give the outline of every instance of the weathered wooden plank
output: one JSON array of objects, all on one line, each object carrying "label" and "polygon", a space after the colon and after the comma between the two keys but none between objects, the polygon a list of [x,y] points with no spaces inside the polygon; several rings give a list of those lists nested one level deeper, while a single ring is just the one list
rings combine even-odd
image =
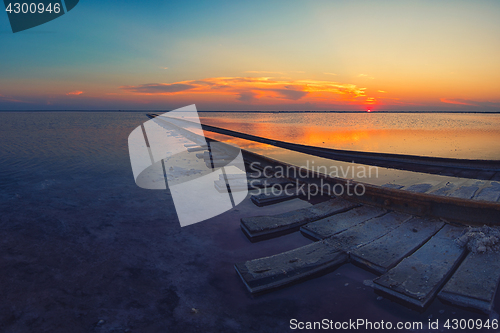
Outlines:
[{"label": "weathered wooden plank", "polygon": [[438,220],[433,220],[425,218],[414,217],[400,225],[400,226],[378,239],[362,247],[353,249],[350,253],[350,260],[363,267],[379,274],[384,274],[402,260],[419,248],[443,227],[444,223]]},{"label": "weathered wooden plank", "polygon": [[386,234],[397,227],[404,222],[410,219],[412,216],[408,214],[396,212],[390,212],[386,214],[366,221],[349,228],[343,232],[327,238],[340,249],[349,252],[354,249],[370,243]]},{"label": "weathered wooden plank", "polygon": [[346,212],[334,215],[305,225],[300,228],[301,233],[305,236],[314,240],[320,240],[339,233],[347,229],[360,223],[387,213],[385,209],[367,205],[365,205],[360,207],[354,208]]},{"label": "weathered wooden plank", "polygon": [[492,312],[493,303],[500,278],[500,253],[490,253],[480,254],[470,253],[438,295],[439,298],[457,305],[477,309],[487,313]]},{"label": "weathered wooden plank", "polygon": [[241,220],[241,227],[246,236],[252,241],[256,241],[268,238],[276,237],[284,234],[299,230],[302,225],[329,216],[346,211],[352,208],[359,206],[359,204],[339,198],[320,203],[308,208],[301,209],[273,216],[262,216],[243,218]]},{"label": "weathered wooden plank", "polygon": [[257,293],[267,291],[309,278],[315,275],[323,273],[347,261],[348,255],[344,252],[339,250],[326,240],[315,242],[299,248],[272,256],[253,260],[234,265],[236,270],[251,293]]},{"label": "weathered wooden plank", "polygon": [[410,304],[421,308],[425,307],[434,297],[438,291],[453,272],[465,254],[465,249],[458,246],[454,240],[462,233],[463,228],[449,225],[445,225],[439,232],[413,254],[403,260],[396,266],[383,275],[373,280],[373,287]]},{"label": "weathered wooden plank", "polygon": [[500,196],[500,183],[496,182],[491,182],[491,186],[483,188],[480,192],[475,195],[473,199],[477,200],[488,201],[494,202],[499,200]]},{"label": "weathered wooden plank", "polygon": [[295,188],[292,188],[287,191],[283,191],[279,194],[269,193],[263,193],[256,195],[251,195],[251,201],[259,207],[261,207],[278,203],[298,197],[298,194]]},{"label": "weathered wooden plank", "polygon": [[[293,184],[290,180],[283,178],[261,178],[259,179],[249,179],[248,181],[244,179],[236,179],[231,182],[231,191],[236,191],[249,190],[261,188],[266,188],[275,186],[277,187],[277,191],[281,190],[285,190],[286,185],[289,193],[292,186],[293,188]],[[215,180],[214,183],[216,189],[220,192],[226,192],[227,190],[226,184],[224,180]]]}]

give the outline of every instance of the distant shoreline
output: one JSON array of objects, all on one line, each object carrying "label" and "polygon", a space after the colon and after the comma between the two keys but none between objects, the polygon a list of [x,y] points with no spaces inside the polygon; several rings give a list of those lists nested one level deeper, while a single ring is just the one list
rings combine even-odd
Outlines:
[{"label": "distant shoreline", "polygon": [[[246,111],[200,111],[198,113],[251,113],[278,114],[282,114],[305,113],[309,114],[314,113],[331,113],[340,114],[344,113],[348,114],[353,113],[361,113],[359,114],[367,113],[378,114],[376,113],[395,114],[500,114],[500,111],[373,111],[369,112],[365,111],[258,111],[254,110]],[[152,109],[150,110],[0,110],[0,113],[5,112],[167,112],[172,110],[158,110]]]}]

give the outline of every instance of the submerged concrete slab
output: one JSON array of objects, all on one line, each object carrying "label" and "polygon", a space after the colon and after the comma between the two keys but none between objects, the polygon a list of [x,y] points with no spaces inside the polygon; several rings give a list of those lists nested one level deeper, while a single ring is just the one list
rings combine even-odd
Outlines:
[{"label": "submerged concrete slab", "polygon": [[350,252],[354,249],[370,243],[386,234],[397,227],[404,222],[410,219],[412,216],[408,214],[396,212],[390,212],[386,214],[366,221],[349,228],[343,232],[328,238],[329,241],[336,245],[337,248]]},{"label": "submerged concrete slab", "polygon": [[[252,202],[259,207],[261,207],[274,204],[288,200],[298,197],[298,196],[297,192],[295,188],[293,188],[286,192],[284,190],[283,192],[278,194],[268,193],[263,193],[256,195],[252,195],[251,198]],[[290,194],[287,193],[292,193]]]},{"label": "submerged concrete slab", "polygon": [[434,235],[444,226],[444,222],[418,217],[414,217],[380,238],[362,247],[353,249],[350,253],[350,259],[358,265],[362,267],[380,274],[384,274],[402,260],[419,248]]},{"label": "submerged concrete slab", "polygon": [[[202,156],[203,156],[204,159],[208,161],[209,160],[229,160],[233,159],[228,155],[224,153],[214,152],[205,151]],[[197,154],[197,158],[198,156],[200,154]]]},{"label": "submerged concrete slab", "polygon": [[[225,178],[229,180],[243,179],[247,179],[249,180],[263,178],[263,176],[260,176],[256,173],[248,173],[246,174],[225,174]],[[220,174],[222,175],[219,175],[219,180],[224,180],[224,175]]]},{"label": "submerged concrete slab", "polygon": [[234,265],[236,270],[251,293],[257,293],[271,290],[312,277],[325,272],[347,261],[348,255],[344,252],[339,250],[327,241],[323,241],[315,242],[299,248],[272,256],[253,260]]},{"label": "submerged concrete slab", "polygon": [[[286,185],[289,192],[290,192],[290,187],[292,187],[293,183],[287,179],[281,178],[261,178],[257,179],[248,179],[248,181],[244,179],[234,179],[231,183],[231,192],[239,191],[256,189],[260,188],[277,187],[277,191],[284,190]],[[227,190],[226,184],[224,180],[218,180],[213,182],[215,187],[219,192],[226,192]]]},{"label": "submerged concrete slab", "polygon": [[438,295],[440,299],[444,300],[456,305],[477,309],[489,314],[493,307],[493,303],[500,278],[500,253],[492,253],[480,254],[470,253]]},{"label": "submerged concrete slab", "polygon": [[309,208],[301,209],[273,216],[261,216],[245,218],[241,218],[241,227],[246,236],[252,241],[256,241],[279,236],[288,233],[299,230],[302,225],[326,217],[349,210],[360,205],[340,198],[337,198],[317,204]]},{"label": "submerged concrete slab", "polygon": [[206,146],[201,146],[197,147],[193,147],[187,148],[188,153],[189,152],[193,152],[204,151],[208,149],[208,147]]},{"label": "submerged concrete slab", "polygon": [[445,282],[453,272],[465,255],[465,249],[458,246],[454,241],[461,233],[463,228],[449,225],[445,225],[439,232],[413,254],[402,261],[396,266],[383,275],[373,280],[373,287],[409,304],[422,308],[426,306],[434,297]]},{"label": "submerged concrete slab", "polygon": [[348,250],[370,242],[396,227],[411,216],[399,213],[390,213],[351,228],[339,234],[299,248],[269,257],[261,258],[234,265],[247,287],[252,293],[266,291],[308,278],[316,274],[322,273],[348,261]]},{"label": "submerged concrete slab", "polygon": [[300,228],[301,233],[305,236],[314,240],[320,240],[339,233],[360,223],[387,213],[385,209],[367,205],[354,208],[346,212],[334,215],[305,225]]}]

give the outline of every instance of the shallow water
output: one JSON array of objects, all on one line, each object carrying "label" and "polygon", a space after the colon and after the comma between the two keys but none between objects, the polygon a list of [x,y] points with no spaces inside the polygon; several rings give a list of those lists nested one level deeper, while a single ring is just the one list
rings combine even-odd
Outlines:
[{"label": "shallow water", "polygon": [[124,332],[128,329],[134,332],[232,332],[236,331],[279,332],[289,331],[289,319],[318,321],[324,318],[340,321],[361,318],[373,321],[423,321],[453,318],[488,318],[482,315],[445,305],[436,299],[424,313],[412,311],[377,295],[362,282],[375,276],[349,263],[321,277],[261,296],[250,296],[233,268],[234,263],[282,252],[307,244],[309,240],[297,233],[258,243],[250,243],[240,230],[238,217],[292,210],[306,203],[294,201],[259,210],[247,200],[236,208],[210,220],[181,229],[168,191],[141,189],[135,185],[128,156],[127,137],[132,130],[147,120],[144,113],[0,113],[0,232],[2,236],[0,240],[0,332]]},{"label": "shallow water", "polygon": [[200,113],[202,123],[273,139],[314,146],[360,151],[394,153],[469,159],[500,159],[500,114],[455,114],[399,113],[395,114],[381,113],[288,113],[284,114],[270,113],[220,113]]}]

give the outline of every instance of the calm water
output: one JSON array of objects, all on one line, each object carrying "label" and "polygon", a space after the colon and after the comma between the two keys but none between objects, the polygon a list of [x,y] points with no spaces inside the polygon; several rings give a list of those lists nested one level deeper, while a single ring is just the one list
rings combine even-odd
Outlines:
[{"label": "calm water", "polygon": [[[297,207],[294,202],[257,210],[253,204],[246,201],[235,209],[205,222],[180,228],[169,192],[139,189],[134,183],[128,154],[127,137],[132,130],[147,120],[144,113],[0,113],[0,272],[0,332],[119,332],[128,330],[140,332],[232,332],[236,331],[287,332],[290,318],[313,322],[325,318],[341,321],[362,318],[372,321],[423,321],[454,318],[488,318],[486,316],[451,307],[436,300],[423,313],[415,312],[377,295],[362,282],[375,276],[349,264],[321,277],[258,297],[250,296],[232,267],[236,263],[286,251],[311,242],[297,233],[253,244],[243,236],[239,226],[239,215],[264,214],[273,210],[289,211]],[[238,125],[253,133],[279,135],[297,139],[309,137],[315,143],[313,128],[341,128],[354,133],[358,116],[346,115],[342,124],[327,126],[318,118],[308,116],[300,120],[295,114],[284,123],[274,115],[261,115],[259,123],[254,116],[233,115],[224,121],[215,114],[204,118],[217,124]],[[398,124],[385,125],[378,114],[360,123],[368,129],[371,121],[379,127],[392,128]],[[488,127],[488,117],[471,116],[478,128]],[[450,121],[458,131],[463,120]],[[419,129],[421,122],[408,126],[407,130]],[[105,320],[100,330],[95,327],[100,320]],[[342,142],[337,137],[324,142]],[[275,131],[276,125],[287,130]],[[192,308],[199,309],[197,314],[192,313]],[[497,133],[492,124],[491,133]]]},{"label": "calm water", "polygon": [[473,159],[500,159],[500,114],[424,114],[348,113],[344,114],[334,113],[305,114],[301,113],[276,114],[270,113],[256,114],[224,113],[200,113],[203,123],[239,131],[273,139],[315,146],[362,151],[395,153]]}]

